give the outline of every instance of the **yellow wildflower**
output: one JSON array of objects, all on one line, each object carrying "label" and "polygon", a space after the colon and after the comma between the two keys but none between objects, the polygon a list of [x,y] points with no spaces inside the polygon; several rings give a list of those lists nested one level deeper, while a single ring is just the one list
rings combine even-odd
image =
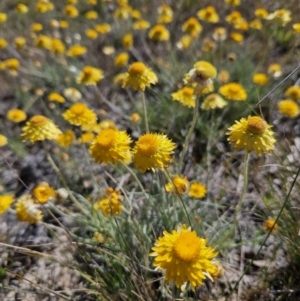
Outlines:
[{"label": "yellow wildflower", "polygon": [[187,33],[191,35],[193,37],[197,37],[200,33],[202,30],[202,26],[196,18],[192,17],[191,17],[185,21],[182,26],[182,31]]},{"label": "yellow wildflower", "polygon": [[269,79],[267,75],[263,73],[258,73],[254,74],[252,78],[253,82],[254,83],[260,86],[262,86],[266,85],[269,81]]},{"label": "yellow wildflower", "polygon": [[35,203],[31,196],[31,195],[26,194],[28,195],[24,195],[17,200],[15,210],[16,208],[16,215],[18,219],[18,220],[35,224],[42,220],[43,216],[41,210],[38,209],[38,204]]},{"label": "yellow wildflower", "polygon": [[204,197],[205,197],[206,193],[207,193],[206,186],[203,184],[199,182],[195,182],[190,185],[189,191],[188,193],[190,197],[200,199]]},{"label": "yellow wildflower", "polygon": [[10,194],[6,194],[8,195],[0,195],[0,215],[6,212],[10,207],[10,206],[12,203],[14,199],[14,195]]},{"label": "yellow wildflower", "polygon": [[49,199],[55,196],[55,190],[46,182],[41,182],[37,186],[36,185],[32,191],[32,194],[37,203],[39,203],[43,204],[47,202],[48,202]]},{"label": "yellow wildflower", "polygon": [[27,116],[26,114],[23,110],[17,109],[12,109],[7,112],[6,117],[7,119],[15,123],[19,123],[25,120],[26,120]]},{"label": "yellow wildflower", "polygon": [[101,69],[95,68],[91,66],[85,66],[77,78],[77,83],[88,85],[96,85],[102,78],[103,80],[103,72]]},{"label": "yellow wildflower", "polygon": [[197,12],[197,15],[199,19],[207,22],[213,23],[217,23],[219,20],[219,16],[216,11],[214,7],[210,5],[205,8],[202,9]]},{"label": "yellow wildflower", "polygon": [[165,41],[169,40],[169,38],[170,34],[168,30],[164,25],[158,24],[151,28],[148,35],[149,38],[156,41]]},{"label": "yellow wildflower", "polygon": [[60,146],[65,148],[70,146],[73,142],[75,139],[75,135],[73,131],[72,130],[68,130],[62,133],[57,137],[56,141]]},{"label": "yellow wildflower", "polygon": [[247,97],[247,93],[243,86],[237,83],[229,83],[224,85],[219,88],[219,93],[225,97],[226,98],[233,101],[245,101]]},{"label": "yellow wildflower", "polygon": [[221,96],[216,93],[213,93],[206,96],[201,105],[201,109],[204,110],[209,110],[218,108],[222,108],[227,105],[227,103]]},{"label": "yellow wildflower", "polygon": [[174,101],[178,101],[184,105],[188,107],[195,107],[195,100],[194,89],[190,87],[186,86],[176,92],[171,94],[171,96]]},{"label": "yellow wildflower", "polygon": [[189,182],[186,177],[177,175],[176,175],[171,178],[172,180],[172,182],[167,183],[165,186],[166,191],[170,193],[178,194],[182,195],[187,191],[189,186]]},{"label": "yellow wildflower", "polygon": [[283,100],[278,103],[278,109],[281,114],[287,117],[294,118],[300,115],[300,108],[298,104],[294,100],[286,99],[287,100]]}]

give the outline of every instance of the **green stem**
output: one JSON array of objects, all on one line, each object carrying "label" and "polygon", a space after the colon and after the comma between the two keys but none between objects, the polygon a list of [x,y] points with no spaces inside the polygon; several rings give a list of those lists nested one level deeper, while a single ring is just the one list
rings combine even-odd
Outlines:
[{"label": "green stem", "polygon": [[143,109],[145,122],[146,132],[149,133],[149,127],[147,113],[146,101],[145,97],[145,93],[143,91],[142,93],[142,99]]},{"label": "green stem", "polygon": [[187,135],[184,142],[183,147],[183,149],[180,155],[179,162],[179,170],[182,170],[183,168],[183,164],[184,158],[188,149],[189,142],[192,134],[196,125],[197,120],[198,116],[199,99],[200,98],[196,97],[195,104],[194,112],[192,122]]}]

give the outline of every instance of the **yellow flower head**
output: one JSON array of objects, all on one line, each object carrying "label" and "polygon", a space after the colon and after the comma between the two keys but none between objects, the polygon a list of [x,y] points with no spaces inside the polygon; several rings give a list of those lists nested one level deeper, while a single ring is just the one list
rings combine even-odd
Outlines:
[{"label": "yellow flower head", "polygon": [[19,3],[17,4],[15,9],[17,13],[21,14],[25,14],[27,13],[29,9],[28,10],[28,6],[24,5],[26,4]]},{"label": "yellow flower head", "polygon": [[244,38],[243,34],[242,34],[238,32],[233,32],[230,34],[230,38],[234,41],[238,43],[242,44],[244,40]]},{"label": "yellow flower head", "polygon": [[129,86],[133,87],[134,90],[140,90],[144,91],[146,87],[150,87],[151,84],[155,84],[159,81],[155,73],[148,67],[143,63],[141,62],[135,62],[129,66],[125,79],[124,78],[123,88]]},{"label": "yellow flower head", "polygon": [[141,119],[141,116],[137,113],[133,113],[130,117],[130,119],[132,123],[136,124],[140,123]]},{"label": "yellow flower head", "polygon": [[271,129],[272,126],[268,125],[267,122],[260,117],[256,116],[248,116],[248,118],[242,118],[229,128],[227,135],[229,135],[228,140],[234,145],[235,149],[245,149],[248,153],[253,151],[257,154],[266,153],[270,153],[270,151],[274,149],[274,144],[277,140],[273,137],[274,133]]},{"label": "yellow flower head", "polygon": [[160,134],[147,133],[139,137],[138,141],[137,141],[133,150],[133,162],[136,168],[144,172],[149,169],[153,170],[156,168],[162,169],[165,167],[167,167],[172,160],[171,155],[176,146],[166,135]]},{"label": "yellow flower head", "polygon": [[285,91],[284,96],[285,96],[294,100],[299,100],[300,98],[300,87],[298,86],[292,86],[290,87]]},{"label": "yellow flower head", "polygon": [[54,9],[54,5],[50,2],[47,0],[39,0],[41,1],[37,2],[35,9],[36,11],[41,13],[45,13]]},{"label": "yellow flower head", "polygon": [[75,135],[73,131],[72,130],[68,130],[59,135],[56,141],[60,146],[65,148],[70,146],[73,142],[75,139]]},{"label": "yellow flower head", "polygon": [[257,8],[254,12],[255,16],[262,19],[266,18],[268,15],[268,11],[264,8]]},{"label": "yellow flower head", "polygon": [[42,31],[43,27],[44,26],[40,23],[33,23],[31,26],[31,31],[36,32]]},{"label": "yellow flower head", "polygon": [[221,70],[218,75],[218,82],[221,84],[225,84],[229,82],[230,76],[229,72],[226,70]]},{"label": "yellow flower head", "polygon": [[14,199],[14,195],[10,194],[6,194],[8,195],[0,195],[0,215],[7,211],[10,207],[10,206],[12,203]]},{"label": "yellow flower head", "polygon": [[239,6],[241,2],[241,0],[224,0],[225,2],[226,3],[232,6]]},{"label": "yellow flower head", "polygon": [[148,21],[141,19],[133,23],[133,29],[136,30],[145,30],[149,28],[150,27],[150,23]]},{"label": "yellow flower head", "polygon": [[233,101],[245,101],[247,97],[247,93],[243,86],[237,83],[229,83],[224,85],[219,88],[219,93],[225,97],[226,98]]},{"label": "yellow flower head", "polygon": [[123,208],[122,201],[122,197],[119,192],[120,191],[115,190],[110,187],[105,192],[105,198],[95,202],[93,206],[96,211],[100,210],[104,216],[118,215],[122,213]]},{"label": "yellow flower head", "polygon": [[210,110],[220,108],[222,108],[227,105],[227,103],[220,95],[216,93],[212,93],[205,97],[205,98],[202,104],[201,105],[201,109],[204,110]]},{"label": "yellow flower head", "polygon": [[21,138],[22,136],[23,142],[24,141],[28,140],[32,142],[41,141],[46,139],[51,140],[55,140],[61,132],[55,124],[49,119],[41,115],[34,115],[30,120],[26,122],[26,124],[22,129]]},{"label": "yellow flower head", "polygon": [[269,81],[269,79],[267,75],[263,73],[257,73],[255,74],[254,74],[252,79],[253,81],[253,83],[258,84],[256,85],[262,86],[266,85]]},{"label": "yellow flower head", "polygon": [[215,28],[212,36],[215,41],[224,41],[227,37],[227,31],[225,27],[219,27]]},{"label": "yellow flower head", "polygon": [[253,20],[249,23],[249,27],[256,30],[261,30],[263,28],[263,24],[262,24],[260,19],[257,18]]},{"label": "yellow flower head", "polygon": [[217,23],[219,20],[219,16],[215,10],[214,6],[207,6],[207,7],[198,11],[197,14],[198,18],[201,20],[212,23]]},{"label": "yellow flower head", "polygon": [[72,87],[68,88],[67,88],[63,91],[63,95],[68,99],[74,102],[77,102],[81,100],[82,99],[82,95],[76,88]]},{"label": "yellow flower head", "polygon": [[117,19],[126,20],[131,16],[132,8],[131,6],[127,5],[124,5],[117,7],[113,14],[113,17]]},{"label": "yellow flower head", "polygon": [[128,49],[132,47],[133,45],[133,35],[130,33],[126,34],[125,34],[122,39],[122,44],[124,48]]},{"label": "yellow flower head", "polygon": [[122,52],[118,54],[115,58],[114,63],[116,67],[123,67],[127,65],[129,58],[129,54],[126,52]]},{"label": "yellow flower head", "polygon": [[0,12],[0,24],[5,23],[7,20],[7,14],[6,13]]},{"label": "yellow flower head", "polygon": [[190,87],[186,86],[176,92],[171,94],[172,98],[174,101],[178,101],[184,105],[188,107],[195,107],[195,100],[194,89]]},{"label": "yellow flower head", "polygon": [[166,4],[162,4],[164,5],[159,6],[157,10],[159,15],[158,18],[157,22],[160,23],[164,23],[166,24],[172,22],[173,18],[173,12],[172,8],[168,5]]},{"label": "yellow flower head", "polygon": [[184,83],[185,82],[187,84],[191,84],[196,83],[197,85],[195,89],[195,94],[199,94],[202,92],[203,88],[207,87],[212,84],[212,78],[213,78],[217,75],[217,71],[215,67],[211,64],[209,62],[203,61],[198,61],[194,66],[194,68],[190,70],[188,74],[185,75]]},{"label": "yellow flower head", "polygon": [[189,48],[191,45],[194,39],[191,35],[187,34],[185,34],[185,36],[184,34],[176,44],[177,48],[181,50],[185,50]]},{"label": "yellow flower head", "polygon": [[10,70],[11,71],[15,71],[19,68],[20,64],[19,60],[15,58],[11,58],[4,61],[4,62],[6,66],[6,68]]},{"label": "yellow flower head", "polygon": [[191,17],[185,21],[182,26],[182,31],[187,33],[194,37],[196,37],[200,34],[202,30],[202,26],[199,22],[195,17]]},{"label": "yellow flower head", "polygon": [[94,26],[94,29],[99,33],[103,35],[109,33],[111,31],[111,27],[110,24],[106,23],[100,23],[102,24],[98,24]]},{"label": "yellow flower head", "polygon": [[226,16],[225,20],[229,23],[235,25],[240,23],[244,21],[244,20],[240,12],[238,11],[233,11],[228,15]]},{"label": "yellow flower head", "polygon": [[97,39],[98,35],[97,31],[91,28],[90,28],[86,30],[85,33],[87,37],[93,40]]},{"label": "yellow flower head", "polygon": [[0,147],[2,147],[6,145],[8,141],[6,137],[7,136],[5,136],[1,134],[0,135]]},{"label": "yellow flower head", "polygon": [[24,195],[17,200],[15,209],[18,220],[35,224],[42,220],[43,216],[41,210],[38,209],[38,204],[35,203],[31,196],[31,195],[26,194],[28,195]]},{"label": "yellow flower head", "polygon": [[165,278],[165,282],[173,281],[178,288],[188,281],[190,284],[193,290],[195,290],[196,286],[201,286],[206,278],[211,278],[211,275],[216,273],[218,267],[212,260],[217,256],[217,252],[211,247],[206,246],[208,240],[197,236],[197,233],[184,225],[183,225],[170,233],[166,231],[163,232],[164,236],[160,237],[156,240],[155,245],[152,249],[154,251],[149,255],[155,257],[153,265],[159,270],[166,270]]},{"label": "yellow flower head", "polygon": [[41,182],[32,190],[32,194],[34,198],[34,199],[37,203],[41,203],[43,204],[47,202],[50,198],[54,197],[56,193],[54,189],[46,182]]},{"label": "yellow flower head", "polygon": [[189,185],[189,182],[186,177],[176,175],[172,177],[172,182],[166,184],[165,188],[167,192],[177,194],[183,195],[188,189]]},{"label": "yellow flower head", "polygon": [[294,118],[300,115],[300,109],[298,103],[292,100],[286,99],[288,100],[283,100],[278,103],[278,109],[281,114],[287,117]]},{"label": "yellow flower head", "polygon": [[265,232],[269,232],[272,228],[272,232],[273,234],[277,232],[279,228],[278,224],[276,222],[273,218],[269,218],[264,222],[263,227],[265,231]]},{"label": "yellow flower head", "polygon": [[12,109],[7,112],[6,117],[7,119],[15,123],[19,123],[25,120],[26,120],[27,116],[26,114],[23,110],[17,109]]},{"label": "yellow flower head", "polygon": [[268,74],[270,74],[273,78],[277,78],[281,76],[282,74],[282,70],[281,65],[276,63],[272,63],[272,65],[271,63],[268,69]]},{"label": "yellow flower head", "polygon": [[14,43],[17,49],[21,49],[25,46],[26,42],[26,39],[23,37],[17,37],[14,39]]},{"label": "yellow flower head", "polygon": [[150,29],[148,36],[151,39],[157,41],[165,41],[169,40],[169,38],[170,34],[168,30],[165,26],[161,24],[158,24],[156,25]]},{"label": "yellow flower head", "polygon": [[296,34],[300,34],[300,23],[295,23],[292,25],[293,29],[293,33]]},{"label": "yellow flower head", "polygon": [[84,103],[79,102],[74,104],[67,110],[62,114],[63,118],[69,122],[70,124],[83,127],[87,127],[95,124],[97,120],[97,117],[93,110],[89,109]]},{"label": "yellow flower head", "polygon": [[273,20],[273,21],[281,26],[286,26],[286,24],[290,22],[292,19],[291,15],[291,11],[286,9],[279,9],[274,12],[269,14],[268,15],[266,18],[268,20]]},{"label": "yellow flower head", "polygon": [[6,48],[8,43],[7,43],[6,39],[2,38],[0,38],[0,49],[2,49]]},{"label": "yellow flower head", "polygon": [[51,50],[52,46],[52,41],[51,37],[49,37],[44,35],[40,35],[36,38],[35,43],[35,45],[39,48],[48,49],[46,50]]},{"label": "yellow flower head", "polygon": [[91,155],[97,163],[103,163],[108,164],[110,163],[115,164],[128,158],[128,154],[130,151],[130,147],[131,139],[129,135],[124,131],[120,131],[113,129],[106,129],[101,131],[92,143],[89,149]]},{"label": "yellow flower head", "polygon": [[84,46],[77,44],[76,44],[72,46],[68,49],[67,54],[67,56],[73,57],[76,56],[80,56],[86,53],[87,52],[87,48]]},{"label": "yellow flower head", "polygon": [[189,191],[188,193],[190,197],[200,199],[204,197],[205,197],[206,193],[207,193],[206,186],[203,184],[199,182],[195,182],[190,185]]},{"label": "yellow flower head", "polygon": [[86,85],[96,85],[104,76],[103,77],[103,72],[101,69],[95,68],[91,66],[85,66],[77,78],[77,83],[85,84]]},{"label": "yellow flower head", "polygon": [[69,25],[68,21],[64,20],[60,20],[59,23],[59,27],[65,29],[63,28],[68,28],[69,26]]},{"label": "yellow flower head", "polygon": [[77,17],[79,13],[76,7],[72,5],[66,5],[64,10],[65,16],[72,18],[73,18]]},{"label": "yellow flower head", "polygon": [[98,18],[98,13],[96,11],[92,10],[88,11],[85,13],[85,18],[89,20],[94,20]]},{"label": "yellow flower head", "polygon": [[47,98],[48,100],[49,101],[54,102],[63,103],[65,102],[65,98],[63,96],[56,92],[53,92],[49,94]]},{"label": "yellow flower head", "polygon": [[53,37],[50,51],[56,55],[60,55],[64,54],[65,50],[65,46],[63,42],[60,39],[54,38]]},{"label": "yellow flower head", "polygon": [[89,144],[93,141],[95,137],[94,133],[90,132],[86,132],[88,133],[83,133],[79,139],[78,138],[78,143],[83,144]]}]

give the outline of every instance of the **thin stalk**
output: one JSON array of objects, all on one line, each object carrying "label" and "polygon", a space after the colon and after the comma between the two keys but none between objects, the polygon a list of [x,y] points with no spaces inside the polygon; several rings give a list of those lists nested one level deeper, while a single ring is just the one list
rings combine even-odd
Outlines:
[{"label": "thin stalk", "polygon": [[182,170],[183,166],[184,157],[185,157],[188,147],[190,139],[196,125],[197,120],[198,116],[199,98],[200,97],[196,97],[195,104],[194,112],[192,122],[187,135],[184,142],[183,147],[183,149],[180,155],[179,162],[179,170]]},{"label": "thin stalk", "polygon": [[149,127],[147,113],[146,101],[145,97],[145,94],[142,90],[141,95],[142,93],[142,99],[143,109],[145,122],[146,132],[149,133]]}]

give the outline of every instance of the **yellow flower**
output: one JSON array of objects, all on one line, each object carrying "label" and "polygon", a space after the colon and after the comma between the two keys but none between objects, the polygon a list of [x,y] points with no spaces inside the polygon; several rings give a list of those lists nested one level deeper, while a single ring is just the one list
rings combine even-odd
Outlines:
[{"label": "yellow flower", "polygon": [[176,92],[171,94],[172,98],[174,101],[178,101],[184,105],[188,107],[195,107],[195,100],[194,89],[186,86]]},{"label": "yellow flower", "polygon": [[127,5],[124,5],[117,7],[118,8],[114,11],[113,16],[114,18],[124,20],[128,19],[131,15],[132,10],[131,6]]},{"label": "yellow flower", "polygon": [[202,104],[201,105],[201,109],[204,110],[209,110],[218,108],[222,108],[227,105],[227,103],[220,95],[216,93],[212,93],[205,97]]},{"label": "yellow flower", "polygon": [[4,135],[0,134],[0,147],[2,147],[6,145],[8,141],[6,137]]},{"label": "yellow flower", "polygon": [[44,26],[40,23],[33,23],[31,26],[31,31],[36,32],[42,31],[43,27]]},{"label": "yellow flower", "polygon": [[194,89],[194,94],[201,94],[203,90],[203,88],[207,87],[212,84],[212,78],[216,77],[217,72],[216,68],[211,64],[209,62],[203,61],[198,61],[198,62],[194,64],[194,68],[190,70],[188,74],[185,75],[184,83],[189,84],[193,84],[193,83],[197,84],[195,90]]},{"label": "yellow flower", "polygon": [[12,58],[8,59],[2,62],[5,64],[6,68],[10,70],[13,75],[15,75],[18,68],[19,68],[20,64],[19,60],[15,58]]},{"label": "yellow flower", "polygon": [[149,38],[156,41],[165,41],[169,40],[169,38],[170,34],[168,30],[164,25],[158,24],[151,28],[148,35]]},{"label": "yellow flower", "polygon": [[188,49],[191,45],[194,39],[193,37],[188,34],[185,35],[184,34],[176,44],[177,48],[179,49],[184,50]]},{"label": "yellow flower", "polygon": [[96,85],[104,76],[103,77],[103,72],[101,69],[92,67],[93,66],[85,66],[77,78],[77,83],[79,83],[87,85]]},{"label": "yellow flower", "polygon": [[239,6],[241,1],[239,0],[224,0],[225,2],[226,3],[233,6]]},{"label": "yellow flower", "polygon": [[268,11],[266,9],[262,8],[257,8],[254,12],[254,13],[256,17],[264,19],[265,18],[268,16]]},{"label": "yellow flower", "polygon": [[266,18],[268,20],[275,20],[273,21],[281,26],[284,26],[292,20],[291,13],[291,11],[286,9],[279,9],[274,12],[269,14]]},{"label": "yellow flower", "polygon": [[194,37],[197,37],[200,33],[202,31],[202,27],[198,20],[194,17],[191,17],[185,21],[182,26],[182,31],[187,33]]},{"label": "yellow flower", "polygon": [[129,58],[129,54],[126,52],[122,52],[118,54],[115,58],[114,63],[116,67],[123,67],[127,65]]},{"label": "yellow flower", "polygon": [[300,87],[298,86],[293,86],[289,87],[285,92],[284,95],[285,96],[289,98],[293,98],[291,99],[296,100],[300,99]]},{"label": "yellow flower", "polygon": [[227,32],[225,27],[219,27],[215,28],[212,36],[215,41],[224,41],[227,37]]},{"label": "yellow flower", "polygon": [[111,120],[109,119],[108,119],[101,121],[97,126],[97,131],[95,132],[99,132],[98,133],[103,130],[106,129],[117,129],[117,127],[115,123]]},{"label": "yellow flower", "polygon": [[49,119],[41,115],[34,115],[30,120],[26,122],[26,124],[22,129],[21,138],[22,136],[23,142],[24,141],[28,140],[32,142],[41,141],[46,139],[51,140],[55,140],[61,132],[55,124]]},{"label": "yellow flower", "polygon": [[197,286],[201,286],[206,278],[211,278],[211,275],[216,273],[217,267],[213,260],[217,255],[218,253],[211,247],[206,246],[208,240],[197,236],[197,233],[184,225],[183,225],[170,233],[166,231],[163,232],[164,236],[160,237],[156,240],[155,245],[152,249],[154,251],[149,255],[155,257],[153,265],[159,270],[165,270],[165,282],[174,281],[175,285],[179,288],[189,280],[190,285],[194,291]]},{"label": "yellow flower", "polygon": [[206,186],[203,184],[199,182],[195,182],[190,185],[189,191],[188,193],[190,197],[200,199],[204,197],[205,197],[206,193],[207,193]]},{"label": "yellow flower", "polygon": [[189,182],[186,177],[176,175],[172,177],[172,182],[166,184],[165,187],[166,191],[168,192],[182,195],[183,194],[186,192],[189,186]]},{"label": "yellow flower", "polygon": [[271,63],[268,69],[268,74],[270,74],[273,78],[277,78],[281,76],[282,74],[282,69],[280,64],[274,63],[272,65]]},{"label": "yellow flower", "polygon": [[53,53],[57,55],[60,55],[64,53],[65,51],[65,46],[63,42],[60,39],[54,38],[53,37],[50,51]]},{"label": "yellow flower", "polygon": [[136,124],[140,123],[141,119],[141,116],[137,113],[133,113],[130,117],[130,119],[132,123]]},{"label": "yellow flower", "polygon": [[288,117],[293,118],[297,117],[300,113],[300,109],[298,104],[295,101],[287,99],[288,100],[283,100],[278,103],[278,109],[281,114]]},{"label": "yellow flower", "polygon": [[133,23],[133,29],[136,30],[145,30],[149,28],[150,27],[150,23],[148,21],[141,19]]},{"label": "yellow flower", "polygon": [[69,25],[68,21],[62,20],[58,22],[60,23],[59,24],[60,28],[68,28],[69,26]]},{"label": "yellow flower", "polygon": [[261,19],[256,19],[252,20],[249,24],[249,27],[253,29],[260,30],[264,27],[263,26],[260,20]]},{"label": "yellow flower", "polygon": [[106,23],[100,23],[102,24],[98,24],[94,26],[94,29],[99,33],[104,35],[105,34],[109,33],[111,31],[111,27],[110,24]]},{"label": "yellow flower", "polygon": [[128,158],[128,154],[130,151],[130,147],[131,139],[129,135],[124,131],[120,131],[113,129],[103,129],[94,140],[91,145],[89,149],[91,155],[97,163],[103,163],[108,164],[110,163],[115,164]]},{"label": "yellow flower", "polygon": [[119,73],[121,74],[117,74],[113,79],[113,82],[118,85],[123,86],[126,78],[127,77],[127,73]]},{"label": "yellow flower", "polygon": [[17,13],[22,14],[23,14],[27,13],[29,9],[28,10],[28,6],[24,5],[26,4],[19,3],[17,4],[15,9]]},{"label": "yellow flower", "polygon": [[85,13],[85,18],[90,20],[94,20],[98,18],[98,13],[96,11],[92,10],[88,11]]},{"label": "yellow flower", "polygon": [[7,112],[6,117],[7,119],[15,123],[19,123],[25,120],[26,120],[27,116],[26,114],[23,110],[17,109],[12,109]]},{"label": "yellow flower", "polygon": [[207,6],[207,7],[198,11],[197,14],[198,18],[201,20],[212,23],[217,23],[219,20],[219,16],[215,10],[214,6]]},{"label": "yellow flower", "polygon": [[23,37],[17,37],[14,39],[14,43],[17,49],[22,49],[26,43],[26,39]]},{"label": "yellow flower", "polygon": [[229,79],[230,79],[230,75],[228,71],[226,70],[221,70],[218,75],[218,81],[220,84],[224,84],[228,83]]},{"label": "yellow flower", "polygon": [[82,99],[82,95],[76,88],[72,87],[68,88],[67,88],[63,91],[63,95],[70,100],[74,102],[77,102],[81,100]]},{"label": "yellow flower", "polygon": [[225,17],[225,20],[229,23],[234,25],[240,23],[244,20],[240,12],[238,11],[232,11],[230,14]]},{"label": "yellow flower", "polygon": [[6,48],[8,43],[7,43],[6,39],[2,38],[0,38],[0,49],[2,49]]},{"label": "yellow flower", "polygon": [[49,94],[47,98],[48,100],[49,101],[54,102],[63,103],[65,102],[65,98],[63,96],[56,92],[53,92]]},{"label": "yellow flower", "polygon": [[48,49],[46,50],[51,50],[52,46],[52,39],[49,37],[44,35],[40,35],[36,38],[35,43],[35,45],[39,48]]},{"label": "yellow flower", "polygon": [[74,104],[67,110],[62,114],[63,118],[69,122],[70,124],[78,126],[85,127],[91,126],[95,124],[97,120],[97,117],[93,110],[89,109],[84,103],[79,103]]},{"label": "yellow flower", "polygon": [[89,30],[88,28],[85,32],[86,36],[89,38],[94,40],[95,39],[99,36],[98,35],[97,31],[91,28]]},{"label": "yellow flower", "polygon": [[300,34],[300,23],[295,23],[292,25],[293,29],[293,33],[296,34]]},{"label": "yellow flower", "polygon": [[76,4],[77,2],[77,0],[67,0],[67,2],[66,0],[67,4]]},{"label": "yellow flower", "polygon": [[54,189],[46,182],[41,182],[32,190],[32,194],[37,203],[41,203],[43,204],[47,202],[50,198],[54,197],[56,193]]},{"label": "yellow flower", "polygon": [[132,47],[133,45],[133,35],[130,33],[126,34],[125,34],[122,39],[122,44],[124,48],[128,49]]},{"label": "yellow flower", "polygon": [[75,135],[73,131],[72,130],[68,130],[60,134],[56,140],[56,141],[60,146],[65,148],[71,145],[75,139]]},{"label": "yellow flower", "polygon": [[244,40],[244,37],[241,33],[237,32],[233,32],[230,34],[230,38],[234,41],[241,44]]},{"label": "yellow flower", "polygon": [[100,210],[104,216],[118,215],[122,213],[123,208],[122,201],[122,197],[118,191],[111,188],[108,188],[104,194],[106,197],[96,202],[95,202],[93,206],[96,211]]},{"label": "yellow flower", "polygon": [[6,212],[10,207],[10,206],[12,203],[14,199],[14,195],[10,194],[6,194],[8,195],[0,195],[0,215]]},{"label": "yellow flower", "polygon": [[135,91],[140,90],[144,91],[146,87],[150,87],[151,84],[155,84],[159,81],[155,73],[148,67],[143,63],[141,62],[135,62],[129,66],[128,71],[124,80],[123,87],[132,86]]},{"label": "yellow flower", "polygon": [[277,232],[279,228],[278,224],[276,222],[273,218],[269,218],[264,222],[263,227],[266,232],[269,232],[272,228],[272,232],[273,234]]},{"label": "yellow flower", "polygon": [[262,86],[266,85],[269,81],[269,79],[267,75],[263,73],[258,73],[254,74],[252,78],[253,82],[254,83],[258,85]]},{"label": "yellow flower", "polygon": [[245,101],[247,97],[247,93],[243,86],[237,83],[229,83],[224,85],[219,88],[219,93],[225,97],[226,98],[233,101]]},{"label": "yellow flower", "polygon": [[38,204],[35,203],[31,196],[31,195],[26,194],[28,195],[24,195],[17,200],[15,209],[18,220],[35,224],[42,220],[43,216],[41,210],[38,209]]},{"label": "yellow flower", "polygon": [[64,12],[67,17],[73,18],[77,17],[79,13],[76,7],[72,5],[66,5],[64,11]]},{"label": "yellow flower", "polygon": [[78,143],[83,144],[89,144],[93,141],[95,137],[94,133],[90,132],[86,132],[88,133],[83,133],[79,139],[78,138]]},{"label": "yellow flower", "polygon": [[162,169],[165,167],[167,167],[172,160],[171,155],[176,146],[166,135],[160,134],[148,133],[139,137],[138,141],[137,141],[133,150],[133,162],[136,168],[140,169],[143,173],[144,172],[149,169],[153,170],[156,168]]},{"label": "yellow flower", "polygon": [[41,0],[36,4],[35,9],[36,11],[41,13],[45,13],[54,9],[54,5],[50,2],[47,0]]},{"label": "yellow flower", "polygon": [[166,24],[172,22],[173,18],[173,12],[172,8],[168,5],[166,4],[162,4],[164,5],[159,6],[157,10],[159,15],[158,18],[157,22],[160,23],[164,23]]},{"label": "yellow flower", "polygon": [[242,118],[229,128],[227,135],[229,135],[228,140],[234,145],[235,149],[245,149],[248,153],[253,151],[257,154],[266,153],[270,153],[270,151],[274,149],[274,144],[277,140],[273,137],[274,133],[271,129],[272,126],[268,125],[267,122],[260,117],[256,116],[248,116],[248,118]]},{"label": "yellow flower", "polygon": [[6,13],[0,12],[0,24],[5,23],[7,20],[7,14]]},{"label": "yellow flower", "polygon": [[80,56],[86,53],[87,52],[87,48],[84,46],[77,44],[76,44],[72,46],[68,49],[67,54],[67,56],[73,57],[76,56]]}]

